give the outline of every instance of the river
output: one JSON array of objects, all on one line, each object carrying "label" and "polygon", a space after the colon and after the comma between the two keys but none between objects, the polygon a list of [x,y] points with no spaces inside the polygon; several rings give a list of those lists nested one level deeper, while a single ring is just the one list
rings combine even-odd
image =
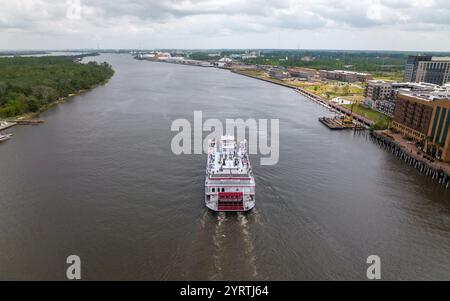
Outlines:
[{"label": "river", "polygon": [[[109,61],[116,72],[107,84],[71,98],[41,115],[46,124],[38,126],[19,126],[12,129],[14,137],[0,146],[0,280],[66,280],[66,257],[74,253],[81,258],[83,280],[366,280],[367,256],[374,254],[381,258],[383,280],[450,279],[450,192],[373,143],[366,134],[347,131],[331,131],[318,122],[318,117],[332,113],[287,88],[238,75],[225,70],[134,60],[127,54],[103,54],[86,60]],[[170,144],[175,133],[170,130],[171,122],[179,117],[193,120],[194,110],[203,111],[204,118],[263,118],[280,120],[280,160],[275,166],[261,166],[258,154],[251,157],[257,185],[256,208],[248,214],[225,213],[217,214],[207,210],[203,204],[205,155],[173,155]]]}]

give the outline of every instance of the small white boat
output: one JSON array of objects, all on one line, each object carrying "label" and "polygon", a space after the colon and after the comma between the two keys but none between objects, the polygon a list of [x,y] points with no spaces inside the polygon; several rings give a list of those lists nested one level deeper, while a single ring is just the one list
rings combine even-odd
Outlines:
[{"label": "small white boat", "polygon": [[3,142],[10,139],[13,135],[14,134],[4,134],[6,135],[0,134],[0,142]]}]

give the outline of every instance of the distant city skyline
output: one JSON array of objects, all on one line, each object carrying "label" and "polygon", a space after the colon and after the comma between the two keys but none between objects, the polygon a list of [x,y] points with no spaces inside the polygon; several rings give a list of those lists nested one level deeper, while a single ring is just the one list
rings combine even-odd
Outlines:
[{"label": "distant city skyline", "polygon": [[211,0],[171,1],[136,0],[132,1],[80,0],[59,1],[53,0],[20,0],[14,1],[0,0],[0,50],[73,49],[209,49],[318,49],[353,50],[432,51],[443,52],[450,51],[450,1],[442,0],[365,0],[356,2],[347,0],[322,0],[240,1],[236,0],[224,1]]}]

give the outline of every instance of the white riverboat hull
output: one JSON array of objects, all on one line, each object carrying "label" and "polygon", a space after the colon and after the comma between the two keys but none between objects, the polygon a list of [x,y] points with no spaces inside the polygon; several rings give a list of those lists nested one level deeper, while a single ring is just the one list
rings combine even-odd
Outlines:
[{"label": "white riverboat hull", "polygon": [[223,136],[220,143],[217,143],[213,140],[209,142],[208,155],[205,184],[205,203],[206,207],[214,211],[220,212],[227,211],[249,211],[255,207],[255,182],[246,147],[246,140],[241,141],[238,145],[235,141],[233,136]]}]

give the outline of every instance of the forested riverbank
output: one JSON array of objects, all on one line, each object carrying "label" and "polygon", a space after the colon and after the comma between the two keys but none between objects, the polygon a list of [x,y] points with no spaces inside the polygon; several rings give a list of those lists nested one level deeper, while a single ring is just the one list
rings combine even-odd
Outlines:
[{"label": "forested riverbank", "polygon": [[18,57],[0,58],[0,118],[14,117],[19,115],[38,112],[61,99],[80,91],[89,89],[106,82],[114,73],[112,67],[107,63],[90,62],[86,64],[79,63],[81,56],[48,56],[44,57]]}]

